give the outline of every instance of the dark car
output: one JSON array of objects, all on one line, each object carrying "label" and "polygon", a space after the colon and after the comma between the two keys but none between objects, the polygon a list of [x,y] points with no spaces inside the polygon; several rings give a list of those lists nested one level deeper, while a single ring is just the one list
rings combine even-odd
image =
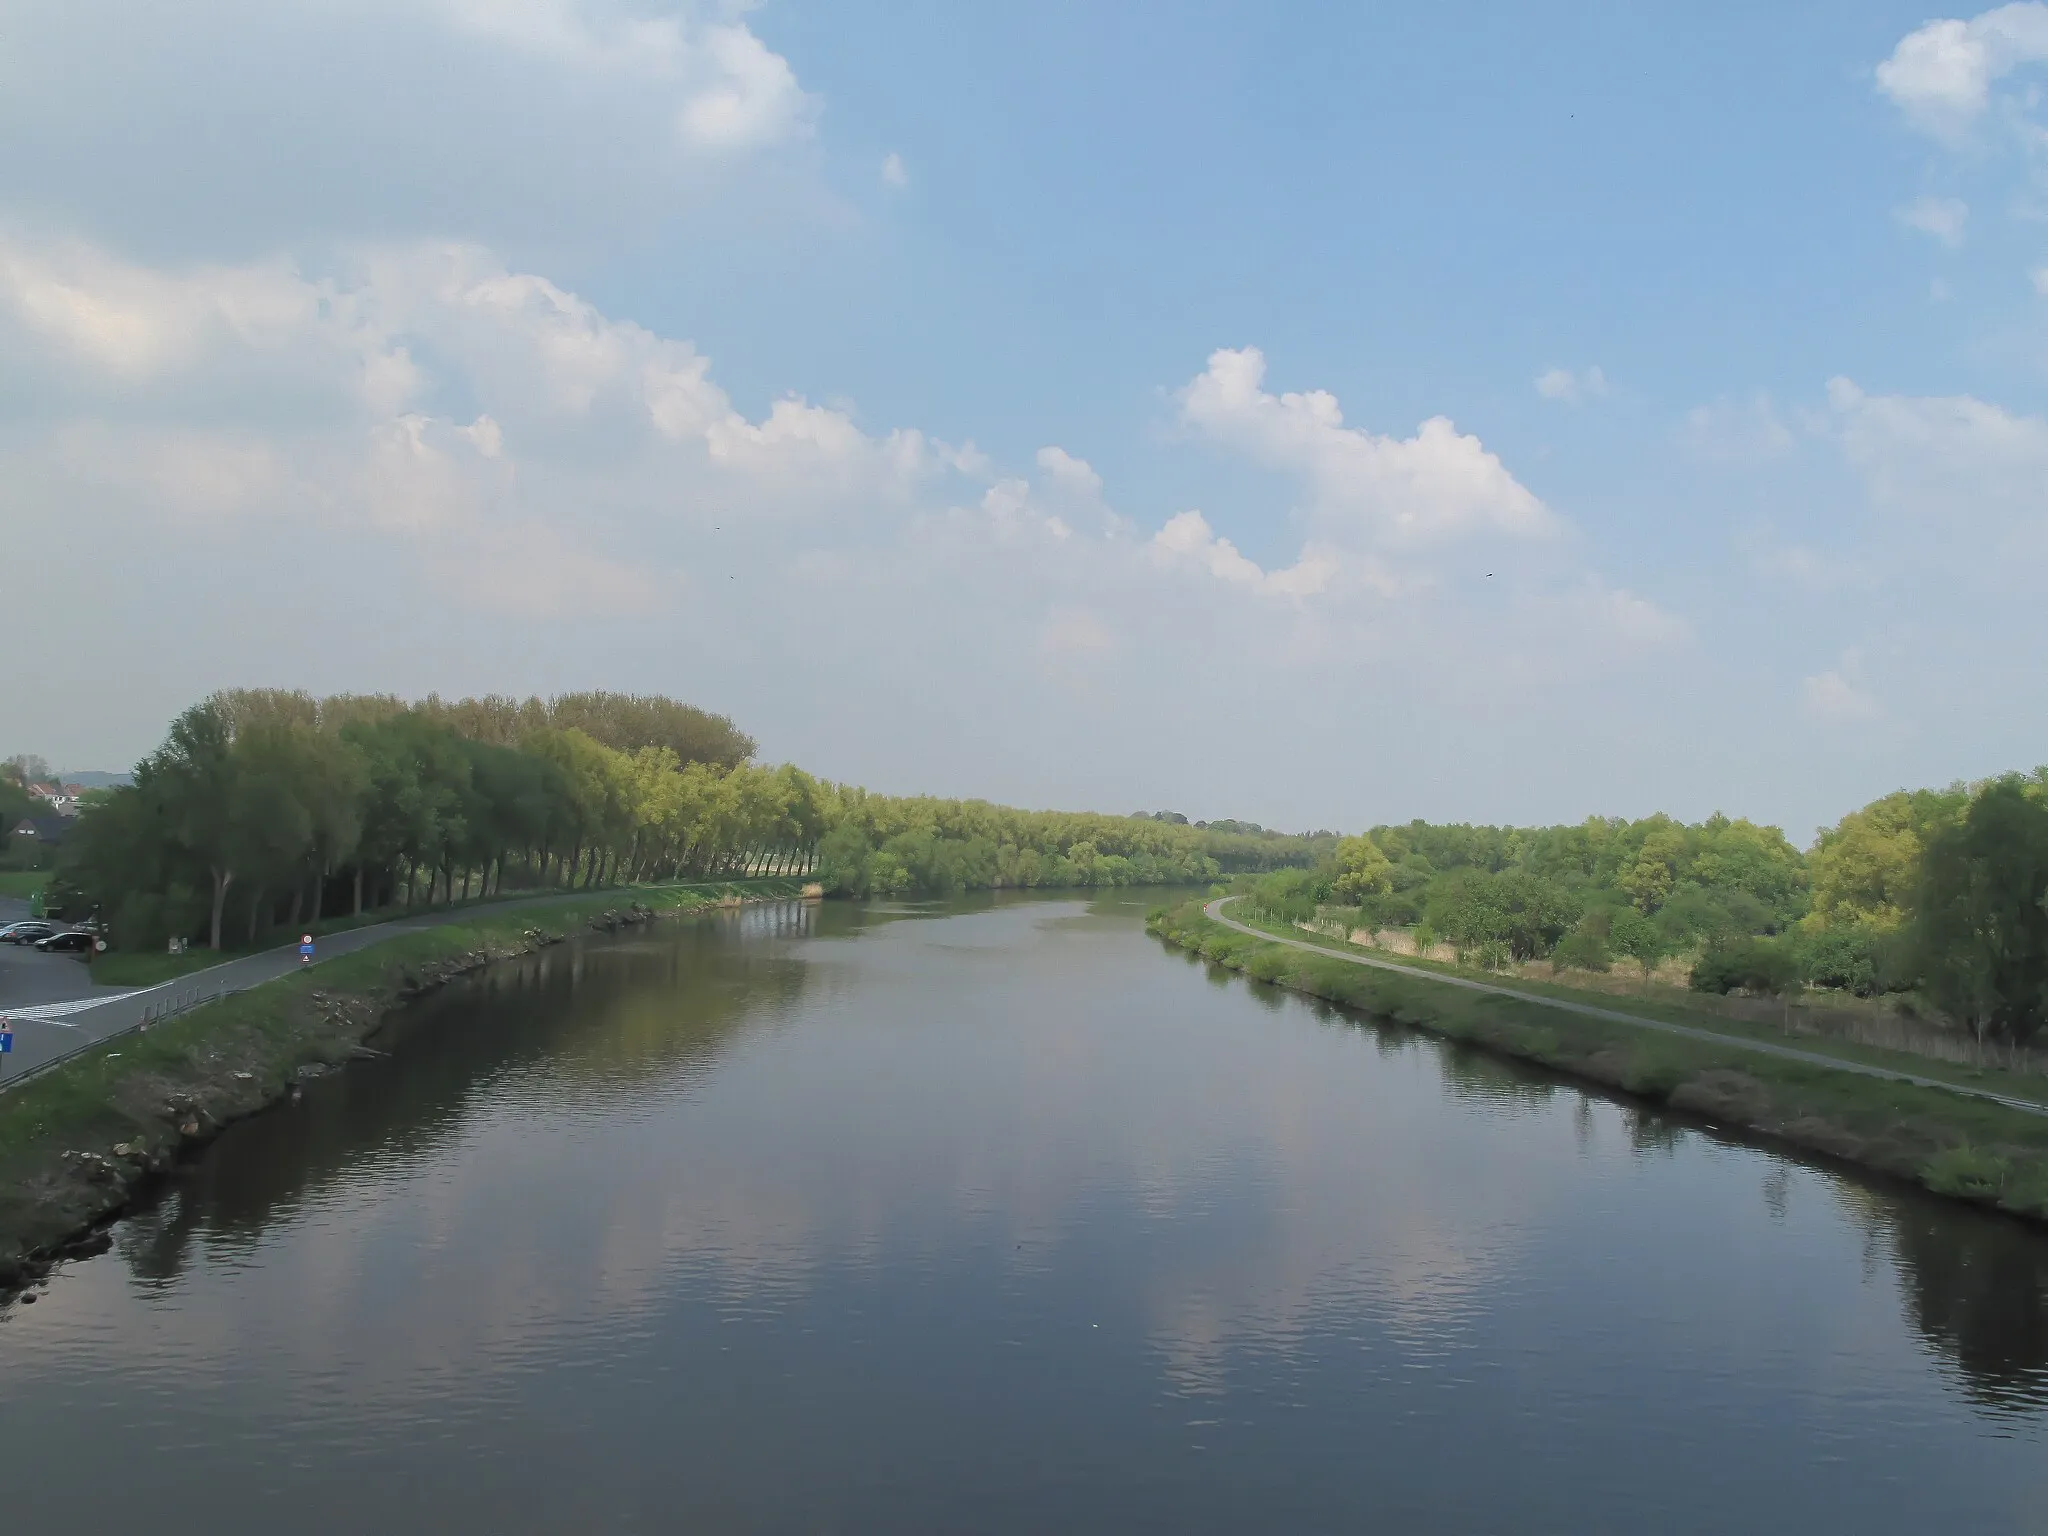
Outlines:
[{"label": "dark car", "polygon": [[0,927],[0,941],[19,945],[34,943],[55,933],[57,928],[54,923],[42,920],[23,920]]},{"label": "dark car", "polygon": [[92,934],[83,930],[70,930],[52,934],[35,942],[34,947],[41,952],[89,952],[94,948],[95,939]]}]

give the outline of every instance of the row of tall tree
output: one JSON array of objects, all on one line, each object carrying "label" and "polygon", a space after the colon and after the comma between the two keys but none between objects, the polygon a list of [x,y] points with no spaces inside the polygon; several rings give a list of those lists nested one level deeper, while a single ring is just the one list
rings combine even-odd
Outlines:
[{"label": "row of tall tree", "polygon": [[807,874],[835,893],[893,895],[992,887],[1120,885],[1209,880],[1222,872],[1310,862],[1331,840],[1201,828],[1143,817],[1017,811],[977,801],[885,797],[751,761],[755,744],[727,720],[666,698],[602,693],[408,702],[389,696],[242,690],[218,693],[173,721],[164,744],[136,767],[133,785],[93,794],[67,842],[55,894],[67,911],[99,911],[120,947],[154,947],[173,937],[251,944],[281,921],[295,928],[342,908],[352,913],[505,891],[748,874]]},{"label": "row of tall tree", "polygon": [[353,911],[525,887],[585,886],[678,873],[708,876],[805,867],[823,828],[817,783],[796,770],[748,765],[753,743],[724,719],[660,697],[591,693],[522,701],[496,698],[410,704],[394,697],[243,690],[220,693],[180,715],[160,748],[136,766],[133,785],[93,795],[66,844],[57,890],[66,907],[98,909],[123,947],[153,946],[172,936],[252,940],[277,922],[315,921],[340,902]]},{"label": "row of tall tree", "polygon": [[1339,840],[1313,868],[1272,874],[1254,886],[1254,899],[1274,916],[1297,921],[1319,914],[1358,926],[1407,928],[1423,946],[1447,941],[1466,959],[1485,966],[1550,957],[1557,965],[1602,970],[1625,960],[1648,974],[1670,956],[1689,960],[1691,984],[1702,990],[1777,994],[1809,985],[1858,993],[1913,992],[1981,1037],[2025,1041],[2048,1023],[2048,769],[1939,790],[1896,792],[1847,815],[1802,854],[1778,829],[1719,816],[1691,825],[1663,816],[1534,828],[1409,823]]}]

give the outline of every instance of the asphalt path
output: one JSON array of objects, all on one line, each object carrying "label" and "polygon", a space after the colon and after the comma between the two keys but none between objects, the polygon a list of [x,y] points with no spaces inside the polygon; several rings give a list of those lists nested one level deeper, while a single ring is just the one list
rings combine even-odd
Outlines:
[{"label": "asphalt path", "polygon": [[1270,942],[1338,960],[1481,993],[1496,995],[1674,1036],[1874,1078],[1989,1100],[2031,1115],[2048,1118],[2048,1105],[1933,1078],[1897,1071],[1767,1041],[1719,1033],[1710,1030],[1429,971],[1354,952],[1336,950],[1306,941],[1277,936],[1222,915],[1222,907],[1233,898],[1222,898],[1205,904],[1204,915],[1225,927]]},{"label": "asphalt path", "polygon": [[[192,972],[146,990],[93,988],[87,967],[70,956],[20,951],[31,963],[19,967],[25,993],[40,981],[44,995],[16,997],[12,990],[0,990],[0,1014],[10,1017],[15,1035],[13,1053],[0,1057],[0,1087],[37,1065],[135,1027],[151,1007],[161,1007],[189,994],[201,999],[248,988],[295,971],[299,965],[295,943]],[[558,892],[506,901],[480,902],[319,936],[315,964],[370,947],[402,933],[436,927],[486,913],[558,901],[569,893]],[[0,944],[0,986],[15,976],[16,946]]]}]

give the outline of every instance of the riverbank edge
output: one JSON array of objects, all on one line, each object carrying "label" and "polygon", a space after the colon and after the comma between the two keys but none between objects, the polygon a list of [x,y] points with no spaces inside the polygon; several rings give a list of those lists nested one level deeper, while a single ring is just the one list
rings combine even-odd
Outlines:
[{"label": "riverbank edge", "polygon": [[1685,1038],[1658,1035],[1545,1007],[1541,1002],[1450,987],[1421,973],[1376,970],[1232,930],[1210,920],[1197,902],[1148,914],[1147,930],[1181,951],[1261,981],[1508,1058],[1530,1063],[1637,1099],[1915,1184],[1935,1194],[1997,1210],[2039,1226],[2048,1224],[2048,1121],[1984,1100],[1777,1059]]},{"label": "riverbank edge", "polygon": [[109,1226],[145,1192],[232,1124],[292,1099],[302,1083],[346,1065],[397,1010],[462,976],[560,944],[576,934],[611,934],[662,919],[803,895],[808,881],[790,877],[673,888],[615,889],[492,911],[432,928],[406,932],[312,968],[272,980],[141,1032],[118,1036],[0,1097],[0,1300],[32,1284],[62,1259],[105,1251]]}]

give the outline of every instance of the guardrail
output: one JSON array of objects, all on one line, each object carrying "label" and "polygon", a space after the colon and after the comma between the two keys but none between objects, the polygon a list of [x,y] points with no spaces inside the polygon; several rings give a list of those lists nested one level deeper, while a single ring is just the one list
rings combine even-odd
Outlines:
[{"label": "guardrail", "polygon": [[[18,1074],[0,1078],[0,1094],[16,1088],[63,1064],[107,1043],[143,1031],[192,1009],[239,993],[244,988],[221,986],[210,990],[196,988],[151,1002],[143,1007],[135,1023],[102,1035],[32,1066]],[[4,1066],[5,1058],[0,1056],[0,1066]]]}]

